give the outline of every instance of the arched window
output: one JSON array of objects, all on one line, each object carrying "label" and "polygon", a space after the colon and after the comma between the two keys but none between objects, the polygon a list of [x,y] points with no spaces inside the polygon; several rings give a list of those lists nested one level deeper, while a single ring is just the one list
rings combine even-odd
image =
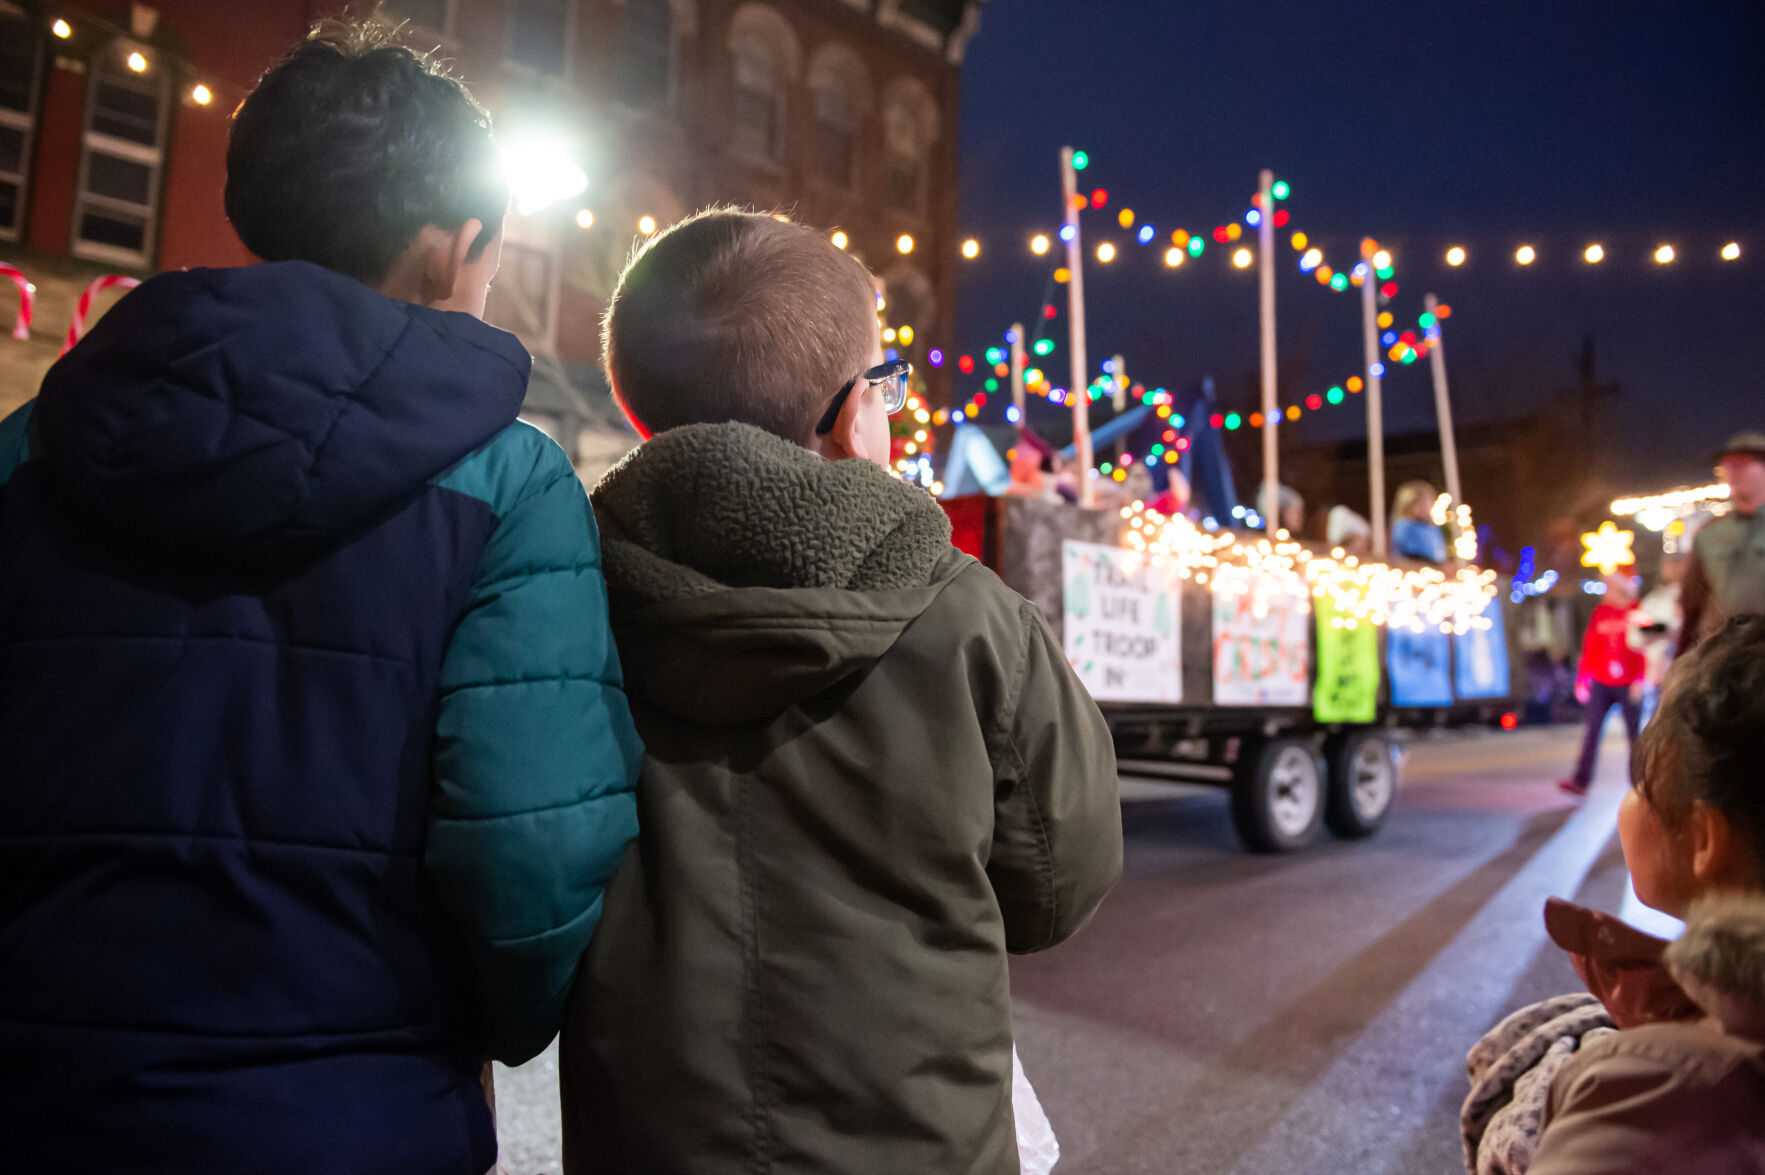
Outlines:
[{"label": "arched window", "polygon": [[620,49],[620,97],[629,106],[644,108],[664,104],[672,97],[675,77],[675,18],[670,0],[625,0],[625,12]]},{"label": "arched window", "polygon": [[732,18],[728,43],[732,61],[731,127],[730,144],[733,153],[772,166],[782,161],[785,147],[786,84],[801,75],[801,48],[789,21],[766,4],[748,3],[737,10]]},{"label": "arched window", "polygon": [[745,38],[737,47],[734,62],[733,147],[740,154],[757,160],[778,161],[782,148],[783,100],[783,74],[780,61],[773,47],[759,38]]},{"label": "arched window", "polygon": [[856,99],[851,82],[837,72],[831,72],[818,80],[814,91],[815,111],[815,164],[817,174],[823,179],[843,187],[850,185],[852,180],[856,118]]},{"label": "arched window", "polygon": [[829,41],[818,47],[810,59],[808,73],[814,108],[813,164],[816,177],[842,188],[854,184],[858,129],[862,115],[870,107],[871,95],[869,78],[863,62],[851,48],[838,41]]},{"label": "arched window", "polygon": [[931,149],[938,135],[937,107],[921,83],[903,78],[890,86],[883,111],[884,165],[884,196],[891,208],[919,214],[924,208]]}]

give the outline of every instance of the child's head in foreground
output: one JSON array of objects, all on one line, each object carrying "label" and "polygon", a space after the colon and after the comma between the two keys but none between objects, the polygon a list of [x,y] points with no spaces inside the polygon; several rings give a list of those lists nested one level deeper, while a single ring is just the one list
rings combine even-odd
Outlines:
[{"label": "child's head in foreground", "polygon": [[[866,267],[814,229],[758,213],[715,208],[686,219],[646,242],[626,268],[610,305],[604,327],[604,357],[615,395],[625,413],[646,437],[687,424],[737,422],[752,425],[832,458],[863,457],[887,465],[890,452],[884,390],[860,377],[882,361],[874,287]],[[830,409],[848,385],[853,385],[829,421]]]},{"label": "child's head in foreground", "polygon": [[1639,898],[1648,905],[1682,918],[1693,900],[1716,891],[1765,891],[1765,614],[1738,615],[1674,666],[1654,717],[1638,738],[1631,759],[1632,788],[1621,804],[1618,826],[1626,860]]},{"label": "child's head in foreground", "polygon": [[500,233],[509,195],[491,136],[489,117],[460,83],[429,59],[403,47],[385,24],[324,22],[264,76],[234,115],[227,156],[226,213],[248,250],[266,261],[305,260],[355,278],[393,298],[480,314],[500,255]]}]

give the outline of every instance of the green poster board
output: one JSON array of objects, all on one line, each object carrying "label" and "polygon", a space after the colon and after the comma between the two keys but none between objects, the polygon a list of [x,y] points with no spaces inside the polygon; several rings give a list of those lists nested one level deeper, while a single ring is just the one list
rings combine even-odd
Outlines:
[{"label": "green poster board", "polygon": [[1374,625],[1363,621],[1353,627],[1338,623],[1339,618],[1328,596],[1314,599],[1314,613],[1317,632],[1317,674],[1313,698],[1315,719],[1321,723],[1367,723],[1375,720],[1380,676],[1377,630]]}]

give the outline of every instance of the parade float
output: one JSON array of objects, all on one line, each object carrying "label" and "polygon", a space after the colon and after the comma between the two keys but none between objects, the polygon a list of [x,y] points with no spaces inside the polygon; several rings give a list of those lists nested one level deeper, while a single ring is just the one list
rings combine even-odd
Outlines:
[{"label": "parade float", "polygon": [[[1026,394],[1071,406],[1073,443],[1060,454],[1079,472],[1070,502],[1014,493],[1004,458],[974,425],[985,391],[945,413],[911,400],[897,469],[939,495],[953,522],[954,540],[1042,610],[1110,725],[1123,772],[1227,787],[1236,829],[1247,846],[1260,851],[1297,850],[1329,831],[1350,839],[1375,833],[1392,809],[1401,769],[1400,729],[1472,722],[1512,724],[1515,689],[1498,575],[1479,567],[1469,508],[1460,498],[1438,323],[1450,311],[1427,298],[1423,338],[1395,337],[1386,351],[1379,332],[1389,328],[1389,256],[1369,238],[1354,269],[1325,275],[1331,289],[1362,289],[1367,366],[1327,394],[1331,406],[1359,396],[1368,412],[1372,516],[1365,553],[1299,540],[1281,529],[1276,511],[1161,512],[1146,500],[1123,500],[1129,473],[1219,452],[1217,432],[1245,423],[1262,431],[1264,502],[1279,501],[1278,424],[1297,419],[1301,406],[1275,402],[1272,235],[1286,214],[1259,215],[1287,194],[1266,171],[1250,217],[1262,242],[1263,396],[1261,411],[1243,419],[1128,382],[1114,358],[1086,391],[1065,392],[1027,364],[1053,347],[1015,324],[987,359],[989,388],[1011,396],[1005,419],[1022,429]],[[1436,566],[1387,556],[1380,385],[1385,359],[1406,363],[1432,358],[1447,489],[1433,504],[1432,522],[1452,537],[1449,555]],[[1076,191],[1075,151],[1062,155],[1067,262],[1053,279],[1066,288],[1071,369],[1087,373],[1079,212],[1103,201]],[[1153,446],[1098,462],[1093,446],[1113,443],[1143,419],[1153,425]],[[939,477],[925,450],[942,424],[952,424]],[[1092,437],[1091,405],[1113,396],[1117,417]],[[1301,268],[1321,268],[1308,251]],[[1236,239],[1224,226],[1214,239]]]}]

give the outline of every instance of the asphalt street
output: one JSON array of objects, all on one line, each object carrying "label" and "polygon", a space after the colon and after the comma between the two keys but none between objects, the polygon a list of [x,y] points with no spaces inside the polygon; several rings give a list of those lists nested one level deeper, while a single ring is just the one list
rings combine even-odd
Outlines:
[{"label": "asphalt street", "polygon": [[[1555,894],[1635,916],[1615,829],[1615,809],[1627,782],[1623,738],[1611,724],[1592,794],[1576,802],[1552,786],[1570,764],[1578,731],[1558,727],[1423,738],[1410,745],[1397,809],[1377,836],[1360,842],[1328,841],[1289,857],[1252,856],[1238,847],[1223,792],[1131,778],[1124,780],[1125,877],[1091,924],[1060,949],[1013,961],[1015,1020],[1021,1057],[1062,1143],[1061,1175],[1199,1172],[1245,1175],[1460,1172],[1457,1111],[1467,1087],[1462,1057],[1481,1033],[1516,1006],[1579,987],[1571,967],[1543,935],[1544,898]],[[527,1066],[496,1072],[503,1168],[512,1175],[560,1172],[555,1047]]]}]

